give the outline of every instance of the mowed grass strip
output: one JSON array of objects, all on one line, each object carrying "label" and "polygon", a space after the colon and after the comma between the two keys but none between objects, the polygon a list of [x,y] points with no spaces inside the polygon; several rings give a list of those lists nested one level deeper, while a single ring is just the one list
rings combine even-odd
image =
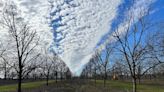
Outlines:
[{"label": "mowed grass strip", "polygon": [[[22,89],[31,89],[39,87],[47,83],[45,82],[47,81],[37,81],[39,82],[34,82],[22,83]],[[16,91],[17,89],[18,84],[17,86],[17,84],[14,84],[10,85],[0,86],[0,92],[5,92]],[[50,80],[49,83],[51,83],[56,82],[54,80]]]},{"label": "mowed grass strip", "polygon": [[[137,88],[138,92],[164,92],[164,85],[161,85],[159,86],[160,83],[155,82],[152,82],[148,83],[144,84],[146,83],[141,84],[143,83],[137,85]],[[119,90],[128,91],[132,91],[132,83],[131,82],[119,81],[108,80],[106,86],[108,88],[112,90],[116,90],[114,89]],[[97,86],[102,87],[103,87],[103,80],[97,80]],[[153,84],[155,85],[152,85]]]}]

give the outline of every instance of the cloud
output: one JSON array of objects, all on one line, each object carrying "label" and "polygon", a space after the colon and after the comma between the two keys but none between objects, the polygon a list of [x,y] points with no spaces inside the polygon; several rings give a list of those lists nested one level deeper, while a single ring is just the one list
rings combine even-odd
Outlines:
[{"label": "cloud", "polygon": [[66,63],[69,67],[72,72],[74,73],[79,72],[80,69],[88,62],[91,57],[93,52],[94,52],[94,48],[102,36],[108,32],[110,28],[110,26],[117,13],[117,7],[121,4],[121,0],[73,0],[69,2],[64,2],[69,0],[55,0],[54,4],[54,8],[52,9],[53,19],[54,21],[55,19],[55,24],[52,25],[56,27],[54,28],[54,33],[58,32],[58,34],[63,34],[59,36],[57,33],[55,38],[57,41],[53,44],[57,44],[59,46],[54,45],[54,50],[56,50],[56,52],[59,52],[61,57]]},{"label": "cloud", "polygon": [[[20,13],[20,14],[24,21],[28,22],[31,27],[32,25],[32,29],[37,31],[37,32],[40,37],[40,44],[44,45],[48,45],[46,46],[49,47],[53,40],[52,41],[53,37],[53,36],[50,30],[50,28],[47,22],[46,15],[47,17],[48,12],[48,8],[49,8],[47,0],[0,0],[1,1],[0,6],[0,11],[3,11],[3,9],[6,3],[12,3],[16,5],[18,10]],[[6,31],[2,28],[0,29],[3,29],[3,33],[8,32]],[[0,37],[5,37],[6,36],[2,36]],[[4,39],[6,38],[2,38]]]}]

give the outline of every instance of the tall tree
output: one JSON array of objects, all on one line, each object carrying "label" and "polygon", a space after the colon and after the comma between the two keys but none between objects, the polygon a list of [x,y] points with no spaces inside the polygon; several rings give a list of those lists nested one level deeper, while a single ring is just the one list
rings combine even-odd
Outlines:
[{"label": "tall tree", "polygon": [[[161,62],[157,60],[157,58],[153,55],[151,54],[155,52],[151,49],[150,43],[149,45],[147,39],[148,36],[151,32],[152,30],[150,29],[154,26],[148,18],[142,17],[145,16],[149,16],[149,9],[141,9],[140,13],[139,11],[137,18],[135,15],[135,11],[130,11],[130,17],[129,17],[126,19],[127,23],[120,29],[116,28],[115,32],[114,32],[113,36],[117,39],[118,45],[116,48],[120,53],[120,55],[122,55],[128,66],[132,80],[133,84],[133,92],[136,92],[137,90],[137,79],[144,75],[146,73],[151,69],[156,66],[160,64]],[[154,59],[156,58],[156,60]],[[142,68],[143,67],[145,68]]]},{"label": "tall tree", "polygon": [[18,92],[21,92],[21,87],[22,79],[25,74],[27,74],[33,70],[37,67],[35,62],[33,62],[39,55],[36,51],[35,53],[35,48],[37,47],[39,39],[35,30],[32,30],[30,26],[26,23],[23,20],[20,16],[20,15],[15,4],[10,3],[5,7],[3,15],[3,19],[1,23],[6,29],[7,27],[11,40],[12,38],[13,51],[16,55],[15,54],[16,61],[14,66],[16,71],[17,71],[18,77]]}]

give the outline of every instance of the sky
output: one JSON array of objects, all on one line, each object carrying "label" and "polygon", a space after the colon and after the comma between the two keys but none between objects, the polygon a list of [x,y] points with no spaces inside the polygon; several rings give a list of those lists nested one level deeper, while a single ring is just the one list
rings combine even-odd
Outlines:
[{"label": "sky", "polygon": [[[132,3],[132,0],[0,0],[0,15],[3,10],[3,8],[6,2],[10,2],[14,3],[18,7],[24,20],[29,22],[32,27],[37,30],[37,31],[40,36],[42,45],[45,45],[60,56],[74,74],[80,74],[81,71],[84,65],[89,62],[89,60],[94,53],[95,50],[103,50],[104,46],[108,44],[116,41],[111,35],[117,26],[121,36],[124,32],[122,28],[127,26],[127,21],[123,20],[129,17],[129,11],[134,10],[134,17],[138,18],[139,17],[137,13],[143,8],[152,7],[150,16],[147,17],[152,17],[152,21],[164,21],[164,0],[133,0],[136,2]],[[6,39],[5,36],[6,32],[1,29],[0,39]],[[137,22],[135,19],[132,23],[133,24]]]}]

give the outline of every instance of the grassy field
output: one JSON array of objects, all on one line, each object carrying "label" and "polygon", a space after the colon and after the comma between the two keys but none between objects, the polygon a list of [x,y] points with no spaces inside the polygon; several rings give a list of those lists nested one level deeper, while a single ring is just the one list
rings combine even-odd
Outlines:
[{"label": "grassy field", "polygon": [[[156,82],[145,81],[143,82],[142,83],[137,85],[137,92],[164,92],[164,81],[160,82],[158,82],[160,81]],[[109,90],[118,90],[120,92],[120,91],[127,92],[131,92],[132,90],[132,83],[131,82],[127,82],[123,81],[125,82],[121,81],[107,81],[107,84],[106,89]],[[99,81],[101,80],[97,81],[97,82],[96,86],[102,88],[103,86],[103,81]],[[106,91],[109,92],[111,91]]]},{"label": "grassy field", "polygon": [[[44,85],[47,83],[45,81],[35,82],[23,83],[22,88],[23,86],[24,91],[22,92],[131,92],[132,88],[132,86],[131,82],[119,81],[107,81],[107,83],[106,87],[103,87],[103,81],[98,79],[95,85],[94,81],[78,80],[73,80],[71,81],[66,81],[58,82],[56,85],[55,81],[50,81],[50,85],[48,86]],[[164,82],[162,81],[153,82],[149,81],[145,81],[138,85],[137,88],[138,92],[164,92]],[[17,84],[13,85],[0,86],[0,92],[15,92],[17,88]]]},{"label": "grassy field", "polygon": [[[41,81],[37,82],[32,82],[26,83],[22,83],[22,89],[32,89],[37,88],[47,83],[45,82],[47,81]],[[17,89],[17,84],[12,84],[10,85],[0,86],[0,92],[10,92],[18,90]],[[50,82],[49,80],[49,83],[53,83],[54,81],[55,80],[51,80]]]}]

